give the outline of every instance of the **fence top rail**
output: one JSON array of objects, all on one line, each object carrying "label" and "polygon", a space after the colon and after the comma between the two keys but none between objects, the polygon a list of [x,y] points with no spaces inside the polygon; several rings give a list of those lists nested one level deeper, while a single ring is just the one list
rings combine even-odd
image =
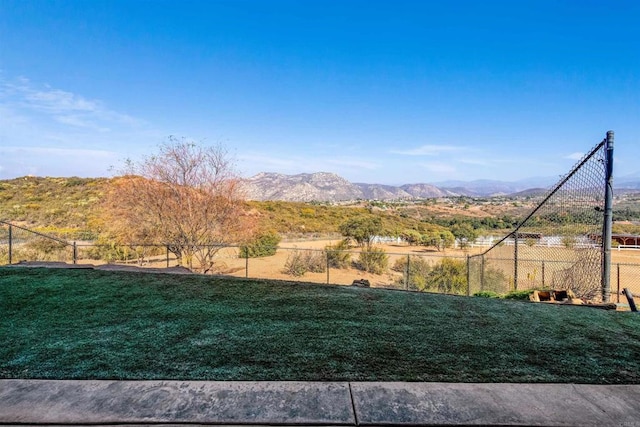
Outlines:
[{"label": "fence top rail", "polygon": [[612,262],[612,265],[621,266],[638,267],[640,267],[640,264],[630,263],[628,263]]},{"label": "fence top rail", "polygon": [[73,244],[69,242],[49,235],[42,233],[29,229],[19,226],[3,220],[0,220],[0,223],[6,225],[10,227],[13,227],[45,238],[56,241],[67,246],[73,246]]}]

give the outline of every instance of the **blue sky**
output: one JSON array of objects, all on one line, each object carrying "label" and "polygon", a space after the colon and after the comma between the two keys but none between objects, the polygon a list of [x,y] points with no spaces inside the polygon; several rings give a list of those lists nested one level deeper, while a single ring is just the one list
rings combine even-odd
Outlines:
[{"label": "blue sky", "polygon": [[1,0],[0,5],[0,179],[30,174],[44,176],[112,176],[111,167],[150,153],[170,135],[226,146],[237,161],[238,171],[245,177],[263,171],[289,174],[320,171],[335,172],[352,181],[391,184],[483,179],[513,181],[535,176],[553,177],[564,173],[609,130],[616,131],[615,176],[640,173],[640,1],[541,0],[477,1],[236,0],[230,1],[55,1]]}]

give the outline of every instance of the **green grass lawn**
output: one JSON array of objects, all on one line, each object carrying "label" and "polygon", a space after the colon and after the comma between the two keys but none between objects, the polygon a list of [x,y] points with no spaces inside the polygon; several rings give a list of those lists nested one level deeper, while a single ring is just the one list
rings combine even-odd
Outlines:
[{"label": "green grass lawn", "polygon": [[0,378],[111,379],[415,381],[488,382],[640,383],[640,315],[578,307],[562,307],[524,302],[331,286],[191,276],[96,271],[0,267]]}]

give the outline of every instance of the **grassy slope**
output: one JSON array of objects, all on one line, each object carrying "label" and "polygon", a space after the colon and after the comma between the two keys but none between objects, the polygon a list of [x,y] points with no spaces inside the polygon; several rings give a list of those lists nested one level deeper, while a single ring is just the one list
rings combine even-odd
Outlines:
[{"label": "grassy slope", "polygon": [[521,302],[275,282],[235,280],[197,276],[181,276],[76,270],[0,268],[0,378],[83,378],[231,380],[322,380],[519,382],[640,383],[640,316],[591,309],[529,304]]}]

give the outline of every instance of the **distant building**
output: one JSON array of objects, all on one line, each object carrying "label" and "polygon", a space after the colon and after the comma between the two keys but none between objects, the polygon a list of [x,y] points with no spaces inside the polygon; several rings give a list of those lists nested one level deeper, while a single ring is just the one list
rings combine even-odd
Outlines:
[{"label": "distant building", "polygon": [[[629,234],[625,234],[614,233],[612,236],[612,242],[616,242],[620,245],[631,245],[640,246],[640,235]],[[602,234],[593,234],[588,237],[597,242],[600,243],[602,242]]]}]

